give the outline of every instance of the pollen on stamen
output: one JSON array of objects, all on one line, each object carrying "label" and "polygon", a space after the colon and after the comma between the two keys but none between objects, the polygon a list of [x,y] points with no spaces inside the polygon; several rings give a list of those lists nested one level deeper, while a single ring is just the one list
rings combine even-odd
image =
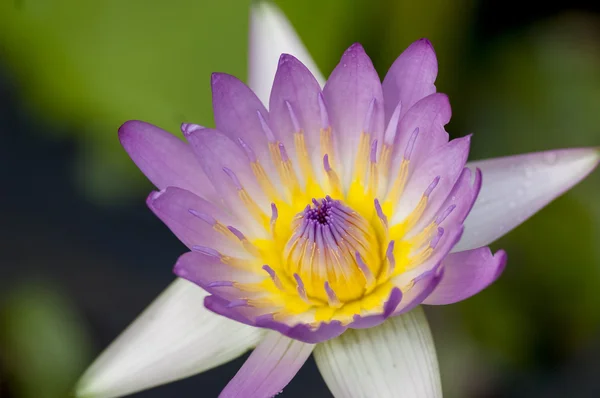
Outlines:
[{"label": "pollen on stamen", "polygon": [[321,122],[321,128],[324,130],[328,129],[330,126],[329,116],[327,110],[325,103],[324,98],[322,93],[318,93],[318,102],[320,114]]},{"label": "pollen on stamen", "polygon": [[438,228],[438,232],[436,235],[431,241],[429,245],[431,249],[435,249],[438,244],[440,241],[444,233],[444,228],[440,227]]},{"label": "pollen on stamen", "polygon": [[227,226],[227,229],[231,232],[241,241],[247,240],[246,239],[243,233],[234,227],[232,226]]},{"label": "pollen on stamen", "polygon": [[257,111],[257,115],[259,119],[262,129],[269,142],[275,142],[276,140],[275,136],[269,126],[264,117],[260,111]]},{"label": "pollen on stamen", "polygon": [[360,254],[357,250],[355,254],[355,256],[356,262],[358,266],[365,278],[367,283],[367,288],[371,286],[375,283],[375,278],[373,274],[369,268],[365,263]]},{"label": "pollen on stamen", "polygon": [[290,102],[286,100],[285,102],[294,130],[294,132],[298,133],[301,129],[300,124]]},{"label": "pollen on stamen", "polygon": [[340,180],[336,173],[331,166],[329,158],[329,154],[325,154],[323,158],[323,163],[324,169],[327,175],[330,187],[331,193],[336,197],[341,195],[342,191],[341,181]]},{"label": "pollen on stamen", "polygon": [[404,152],[404,159],[408,161],[410,161],[411,156],[413,151],[416,140],[419,134],[419,129],[417,126],[413,132],[410,137]]},{"label": "pollen on stamen", "polygon": [[271,217],[270,222],[271,230],[274,235],[275,232],[276,223],[278,216],[278,211],[277,207],[275,203],[271,203]]},{"label": "pollen on stamen", "polygon": [[188,209],[188,212],[194,216],[200,219],[210,225],[213,226],[217,223],[216,219],[208,214],[192,209]]},{"label": "pollen on stamen", "polygon": [[366,133],[371,133],[373,128],[373,119],[374,109],[376,102],[376,98],[372,98],[372,99],[369,104],[369,107],[366,114],[363,125],[363,129],[362,131]]},{"label": "pollen on stamen", "polygon": [[377,151],[378,140],[374,140],[371,144],[370,154],[369,156],[370,160],[369,171],[369,181],[368,190],[370,195],[376,195],[378,187],[378,176]]},{"label": "pollen on stamen", "polygon": [[387,228],[388,226],[388,221],[387,217],[384,213],[380,204],[379,200],[377,198],[375,199],[374,200],[374,205],[377,215],[381,221],[383,225]]},{"label": "pollen on stamen", "polygon": [[394,144],[396,133],[397,135],[398,124],[402,107],[401,102],[398,102],[397,106],[396,106],[388,123],[384,136],[384,144],[390,146]]},{"label": "pollen on stamen", "polygon": [[330,286],[329,282],[325,280],[324,286],[328,299],[328,305],[331,307],[337,308],[341,306],[341,303],[338,298],[334,291]]},{"label": "pollen on stamen", "polygon": [[252,149],[242,138],[238,138],[238,142],[246,154],[250,162],[253,163],[257,161],[257,157]]},{"label": "pollen on stamen", "polygon": [[300,276],[296,273],[294,273],[293,276],[297,284],[297,291],[299,295],[305,302],[309,302],[306,292],[304,284]]},{"label": "pollen on stamen", "polygon": [[438,184],[440,180],[440,176],[436,176],[432,182],[428,187],[424,193],[423,195],[426,197],[429,197]]},{"label": "pollen on stamen", "polygon": [[212,248],[204,246],[199,245],[196,245],[192,246],[192,251],[193,251],[204,254],[210,256],[220,258],[221,254],[216,250]]},{"label": "pollen on stamen", "polygon": [[279,290],[283,290],[284,289],[283,285],[281,281],[274,270],[268,265],[264,264],[262,268],[264,270],[268,273],[271,279]]},{"label": "pollen on stamen", "polygon": [[370,155],[370,162],[373,163],[377,163],[377,150],[378,140],[373,140],[372,144],[371,142]]},{"label": "pollen on stamen", "polygon": [[323,158],[323,161],[324,169],[327,173],[331,171],[332,169],[329,160],[329,155],[327,154],[325,154]]},{"label": "pollen on stamen", "polygon": [[247,299],[237,299],[229,302],[229,303],[227,306],[227,308],[233,308],[237,307],[248,306],[249,304]]},{"label": "pollen on stamen", "polygon": [[389,266],[388,275],[391,275],[394,271],[396,263],[395,262],[394,251],[395,241],[391,240],[388,245],[387,249],[386,250],[386,257]]},{"label": "pollen on stamen", "polygon": [[256,257],[258,257],[261,255],[259,250],[247,239],[243,233],[234,227],[232,226],[227,226],[227,228],[241,243],[244,249],[249,253]]},{"label": "pollen on stamen", "polygon": [[208,288],[223,287],[230,287],[234,286],[234,282],[230,281],[212,281],[214,282],[210,282],[207,286]]},{"label": "pollen on stamen", "polygon": [[456,205],[454,204],[450,206],[449,206],[445,211],[436,218],[435,223],[436,225],[440,225],[452,212],[456,207]]},{"label": "pollen on stamen", "polygon": [[235,174],[232,170],[226,167],[225,166],[222,170],[225,172],[232,181],[235,186],[237,190],[241,190],[244,188]]},{"label": "pollen on stamen", "polygon": [[289,159],[287,152],[283,143],[279,143],[278,146],[281,157],[281,159],[283,162],[287,162]]}]

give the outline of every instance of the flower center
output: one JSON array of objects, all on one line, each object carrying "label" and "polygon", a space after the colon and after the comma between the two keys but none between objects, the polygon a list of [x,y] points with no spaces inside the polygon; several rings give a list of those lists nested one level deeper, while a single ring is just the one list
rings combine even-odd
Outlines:
[{"label": "flower center", "polygon": [[373,288],[382,265],[380,245],[374,230],[367,220],[357,212],[346,206],[340,201],[327,197],[319,200],[313,199],[313,203],[296,215],[292,223],[292,233],[285,247],[283,261],[285,271],[297,281],[299,294],[309,300],[323,301],[334,307],[340,306],[342,303],[358,299]]}]

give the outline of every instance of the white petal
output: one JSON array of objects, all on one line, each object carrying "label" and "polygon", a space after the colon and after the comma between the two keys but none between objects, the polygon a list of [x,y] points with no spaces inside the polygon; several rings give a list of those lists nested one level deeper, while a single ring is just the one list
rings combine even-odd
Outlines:
[{"label": "white petal", "polygon": [[453,251],[463,251],[487,245],[504,235],[523,222],[543,207],[587,176],[597,165],[600,159],[600,151],[595,148],[580,148],[576,149],[566,149],[519,155],[467,163],[470,168],[480,168],[482,172],[482,188],[473,208],[465,221],[465,231],[460,241]]},{"label": "white petal", "polygon": [[316,362],[330,390],[336,398],[400,397],[407,398],[433,398],[442,397],[441,384],[437,359],[433,341],[427,321],[420,306],[408,313],[389,319],[381,325],[370,329],[350,329],[341,336],[318,345],[314,352]]},{"label": "white petal", "polygon": [[219,365],[237,357],[256,345],[263,335],[262,331],[214,314],[204,308],[203,301],[207,293],[197,286],[182,279],[177,279],[109,346],[84,374],[76,388],[76,397],[91,396],[95,398],[105,398],[122,396],[199,373]]},{"label": "white petal", "polygon": [[251,6],[250,23],[249,66],[249,86],[265,105],[269,105],[269,97],[280,55],[284,53],[291,54],[301,61],[313,74],[323,88],[325,81],[313,60],[292,26],[282,12],[273,3],[259,1]]}]

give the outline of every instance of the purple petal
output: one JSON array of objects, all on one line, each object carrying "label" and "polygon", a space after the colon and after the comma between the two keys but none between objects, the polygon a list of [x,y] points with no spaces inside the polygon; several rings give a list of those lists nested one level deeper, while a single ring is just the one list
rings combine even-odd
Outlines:
[{"label": "purple petal", "polygon": [[254,322],[250,319],[253,316],[255,317],[256,315],[252,315],[250,311],[249,315],[242,312],[249,312],[247,311],[243,311],[238,307],[229,307],[230,301],[224,298],[220,297],[216,295],[211,295],[204,298],[204,304],[205,308],[217,314],[230,319],[247,325],[254,326]]},{"label": "purple petal", "polygon": [[259,318],[256,322],[256,326],[272,329],[284,335],[294,339],[313,344],[325,341],[336,337],[343,333],[348,328],[337,321],[333,321],[329,323],[322,323],[316,328],[306,324],[301,323],[294,326],[290,326],[283,322],[278,322],[267,316]]},{"label": "purple petal", "polygon": [[310,69],[322,86],[324,80],[315,63],[291,25],[284,15],[274,3],[268,2],[254,2],[251,6],[249,56],[249,85],[265,105],[268,103],[269,95],[276,71],[277,62],[281,54],[285,53],[294,55]]},{"label": "purple petal", "polygon": [[[397,173],[400,167],[400,164],[410,143],[412,147],[410,160],[411,162],[411,169],[419,168],[422,162],[433,152],[448,142],[448,134],[444,128],[451,118],[451,110],[448,98],[445,94],[437,93],[424,98],[413,105],[399,122],[394,144],[392,158],[392,170]],[[414,132],[418,127],[418,136],[411,144],[411,138]]]},{"label": "purple petal", "polygon": [[211,129],[200,129],[193,132],[187,137],[204,171],[215,187],[228,208],[232,210],[246,225],[253,225],[256,233],[257,224],[249,213],[249,209],[239,197],[239,190],[243,187],[252,199],[266,215],[270,212],[270,204],[253,174],[248,160],[242,149],[226,136],[218,131]]},{"label": "purple petal", "polygon": [[239,299],[248,296],[248,293],[240,290],[233,286],[234,283],[258,283],[265,279],[264,275],[242,270],[225,264],[220,261],[221,258],[197,252],[189,252],[180,256],[174,267],[174,273],[178,276],[191,282],[201,287],[210,293],[214,294],[229,300]]},{"label": "purple petal", "polygon": [[263,340],[255,349],[239,371],[220,394],[218,398],[260,398],[271,397],[278,394],[292,379],[313,351],[314,345],[290,339],[274,331],[266,334]]},{"label": "purple petal", "polygon": [[416,278],[413,286],[408,291],[404,291],[401,303],[397,307],[392,316],[397,316],[409,312],[422,303],[437,287],[443,277],[444,269],[438,266],[422,274],[417,278]]},{"label": "purple petal", "polygon": [[438,70],[436,55],[432,45],[427,39],[420,39],[409,46],[395,61],[390,68],[383,82],[383,91],[385,103],[386,124],[388,122],[397,104],[400,102],[403,110],[402,115],[419,100],[437,91],[434,84]]},{"label": "purple petal", "polygon": [[453,140],[430,154],[409,178],[403,194],[399,200],[391,222],[392,225],[402,220],[411,213],[435,179],[440,176],[439,181],[428,197],[427,208],[421,218],[429,221],[439,210],[453,188],[463,170],[468,156],[470,144],[470,136]]},{"label": "purple petal", "polygon": [[238,142],[240,138],[245,141],[256,155],[258,159],[271,179],[278,179],[269,154],[267,138],[259,117],[259,113],[268,123],[269,115],[265,107],[252,91],[245,84],[235,77],[224,73],[213,73],[211,81],[212,85],[213,107],[216,129],[226,135],[234,142]]},{"label": "purple petal", "polygon": [[[440,269],[440,265],[442,261],[450,252],[462,236],[463,228],[461,224],[454,224],[450,225],[447,225],[431,256],[421,264],[416,266],[412,269],[397,276],[393,279],[393,283],[401,289],[412,281],[419,280],[430,273]],[[399,307],[403,307],[408,299],[405,291],[403,291],[404,296],[402,302]]]},{"label": "purple petal", "polygon": [[424,304],[440,305],[450,304],[464,300],[480,292],[496,280],[500,275],[504,269],[506,262],[506,253],[502,250],[493,255],[488,246],[480,248],[448,255],[443,261],[444,275],[436,289],[430,294],[424,302]]},{"label": "purple petal", "polygon": [[225,254],[236,256],[247,256],[240,245],[232,239],[227,239],[223,234],[216,231],[206,218],[217,220],[225,225],[235,225],[235,218],[221,210],[214,205],[188,191],[174,187],[170,187],[163,191],[151,193],[147,200],[148,206],[189,249],[196,245],[211,247]]},{"label": "purple petal", "polygon": [[304,131],[307,151],[312,160],[313,170],[322,171],[322,162],[321,153],[319,149],[320,141],[321,117],[319,103],[320,87],[317,81],[307,67],[291,55],[283,54],[279,60],[279,64],[271,93],[269,104],[271,126],[278,134],[294,160],[295,164],[298,168],[294,140],[294,134],[299,128]]},{"label": "purple petal", "polygon": [[187,144],[171,134],[157,127],[145,122],[132,120],[125,123],[119,129],[119,139],[124,148],[135,163],[154,185],[160,189],[164,189],[168,186],[177,186],[195,193],[200,196],[216,203],[217,197],[216,191],[202,170],[191,149]]},{"label": "purple petal", "polygon": [[487,245],[505,234],[523,222],[551,201],[578,183],[596,167],[600,159],[600,151],[595,148],[580,148],[557,150],[491,159],[469,163],[468,167],[481,169],[483,176],[482,188],[473,208],[465,221],[465,234],[454,251],[467,250]]},{"label": "purple petal", "polygon": [[383,97],[380,80],[369,58],[360,44],[353,44],[344,54],[328,80],[323,91],[334,133],[334,138],[342,164],[342,180],[345,186],[349,186],[354,164],[355,155],[358,149],[359,142],[370,108],[372,108],[371,120],[367,123],[372,134],[371,138],[380,141],[384,130]]}]

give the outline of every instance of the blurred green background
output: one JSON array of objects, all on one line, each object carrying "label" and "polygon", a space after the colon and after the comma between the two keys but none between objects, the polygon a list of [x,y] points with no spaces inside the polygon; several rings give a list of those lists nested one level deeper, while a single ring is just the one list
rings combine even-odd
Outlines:
[{"label": "blurred green background", "polygon": [[[145,207],[144,198],[151,187],[119,146],[115,131],[127,119],[143,119],[177,133],[180,122],[212,123],[209,80],[211,71],[222,71],[246,77],[249,1],[143,0],[0,0],[0,175],[4,187],[0,200],[0,396],[11,398],[65,398],[76,379],[93,358],[172,280],[171,265],[185,249]],[[325,75],[331,71],[345,48],[357,40],[365,46],[381,76],[406,46],[422,36],[432,39],[439,59],[438,90],[450,94],[454,117],[448,129],[454,137],[474,133],[471,159],[562,147],[600,145],[600,4],[596,2],[544,3],[543,7],[521,1],[304,0],[275,2],[285,11]],[[446,397],[600,397],[600,229],[600,173],[596,173],[493,246],[506,249],[510,259],[503,277],[484,293],[454,306],[427,308],[439,354]],[[140,397],[197,396],[197,390],[214,397],[242,363],[243,358],[208,373],[136,395]],[[311,361],[284,392],[283,397],[331,396]]]}]

